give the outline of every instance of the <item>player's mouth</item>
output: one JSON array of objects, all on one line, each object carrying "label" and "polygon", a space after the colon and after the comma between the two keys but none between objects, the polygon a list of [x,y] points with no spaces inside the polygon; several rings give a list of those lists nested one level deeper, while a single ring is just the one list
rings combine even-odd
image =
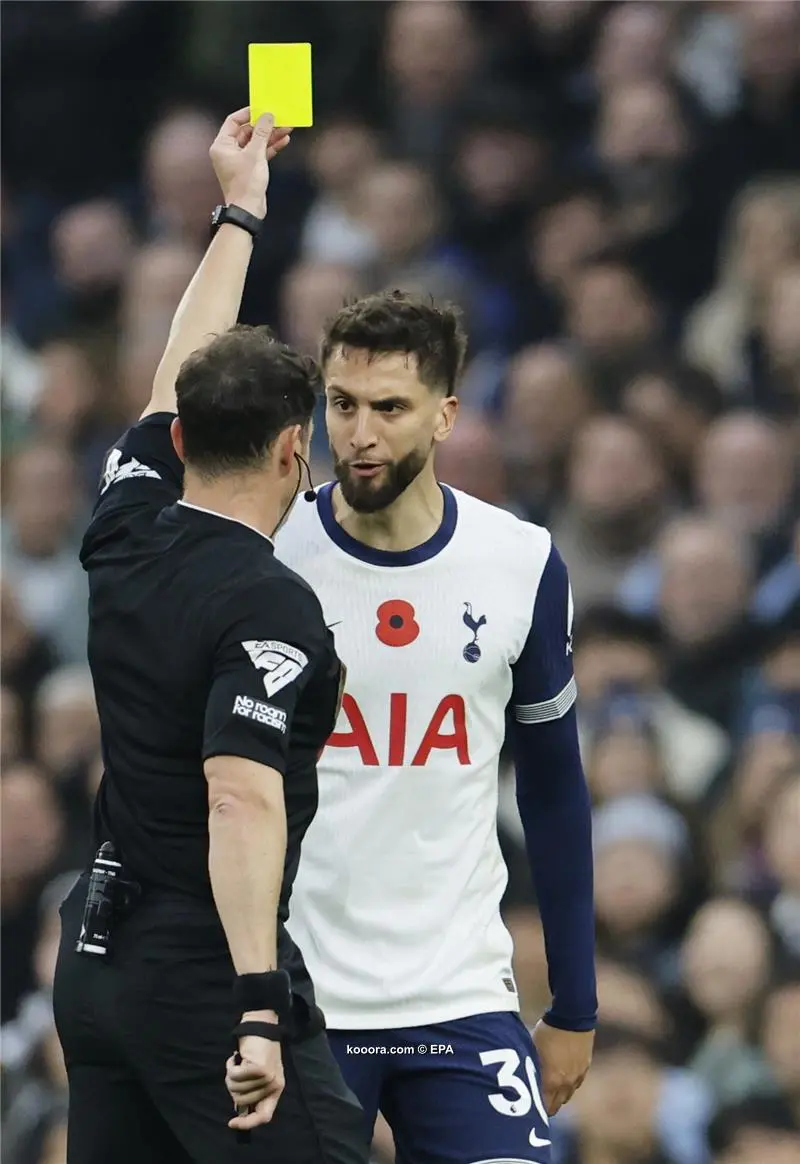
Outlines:
[{"label": "player's mouth", "polygon": [[368,478],[373,477],[385,466],[381,463],[362,461],[357,462],[351,462],[349,467],[352,473],[359,478]]}]

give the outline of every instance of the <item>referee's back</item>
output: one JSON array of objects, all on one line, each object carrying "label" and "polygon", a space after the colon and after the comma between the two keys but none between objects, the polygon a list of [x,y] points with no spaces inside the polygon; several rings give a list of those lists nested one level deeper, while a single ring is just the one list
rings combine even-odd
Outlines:
[{"label": "referee's back", "polygon": [[[183,469],[170,439],[171,414],[153,414],[131,429],[108,459],[97,506],[80,553],[90,584],[89,659],[95,682],[104,749],[105,771],[96,804],[97,840],[112,839],[120,846],[129,872],[141,883],[208,898],[208,799],[202,761],[219,753],[244,756],[286,773],[285,786],[288,825],[286,895],[295,869],[300,840],[316,809],[316,757],[329,732],[337,691],[338,666],[331,637],[324,627],[318,600],[306,583],[275,558],[272,541],[252,527],[180,501]],[[300,648],[307,657],[314,673],[303,675],[295,655]]]},{"label": "referee's back", "polygon": [[[317,366],[272,339],[264,329],[233,328],[185,361],[175,384],[178,413],[150,411],[110,452],[80,556],[89,578],[89,656],[100,719],[104,768],[95,808],[95,845],[110,843],[121,866],[115,890],[104,882],[107,854],[104,848],[62,905],[62,934],[54,986],[54,1010],[70,1082],[68,1164],[113,1160],[117,1164],[226,1163],[238,1158],[225,1065],[236,1045],[259,1083],[252,1127],[255,1159],[298,1164],[365,1164],[364,1118],[331,1053],[303,959],[284,927],[303,836],[317,809],[316,761],[336,721],[344,675],[318,600],[308,585],[275,558],[271,536],[297,495],[319,380]],[[275,1094],[280,1100],[267,1122],[258,1108]]]}]

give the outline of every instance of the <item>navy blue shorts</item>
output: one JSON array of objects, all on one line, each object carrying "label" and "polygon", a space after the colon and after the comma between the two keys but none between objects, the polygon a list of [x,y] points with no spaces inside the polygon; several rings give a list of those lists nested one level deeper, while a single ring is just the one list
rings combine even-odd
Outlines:
[{"label": "navy blue shorts", "polygon": [[329,1041],[347,1083],[363,1106],[370,1136],[379,1109],[393,1130],[398,1164],[551,1164],[549,1123],[540,1093],[538,1061],[530,1034],[516,1013],[499,1011],[427,1026],[375,1031],[329,1031]]}]

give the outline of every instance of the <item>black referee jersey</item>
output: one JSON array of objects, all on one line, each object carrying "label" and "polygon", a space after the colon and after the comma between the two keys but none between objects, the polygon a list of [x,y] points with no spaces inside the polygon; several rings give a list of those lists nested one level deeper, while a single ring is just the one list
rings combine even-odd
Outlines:
[{"label": "black referee jersey", "polygon": [[273,542],[253,527],[182,502],[183,468],[170,439],[171,414],[159,412],[134,425],[107,458],[97,503],[80,552],[90,585],[89,655],[101,727],[105,770],[95,807],[96,842],[112,839],[120,849],[129,876],[143,884],[210,898],[208,866],[208,800],[202,760],[224,754],[251,759],[285,774],[287,852],[279,914],[279,959],[297,984],[308,982],[302,962],[284,927],[302,839],[317,807],[316,759],[335,723],[341,668],[317,598],[306,583],[274,557]]},{"label": "black referee jersey", "polygon": [[183,469],[171,443],[172,414],[153,414],[132,427],[107,458],[98,501],[80,553],[90,584],[89,654],[102,733],[104,772],[95,808],[95,842],[114,841],[127,877],[142,886],[138,904],[114,923],[110,958],[84,957],[74,951],[88,884],[85,874],[62,906],[62,935],[54,986],[54,1010],[69,1077],[68,1164],[113,1160],[118,1164],[225,1164],[242,1159],[234,1134],[226,1127],[233,1110],[224,1083],[225,1061],[233,1049],[235,971],[213,899],[208,868],[208,794],[202,761],[216,755],[244,756],[283,774],[288,844],[278,914],[278,966],[289,971],[295,996],[294,1035],[281,1046],[286,1085],[271,1122],[252,1131],[252,1164],[366,1164],[362,1111],[341,1077],[314,1009],[313,988],[301,957],[284,926],[302,838],[317,809],[316,759],[335,723],[343,674],[318,600],[307,584],[274,557],[272,542],[253,527],[181,501]]}]

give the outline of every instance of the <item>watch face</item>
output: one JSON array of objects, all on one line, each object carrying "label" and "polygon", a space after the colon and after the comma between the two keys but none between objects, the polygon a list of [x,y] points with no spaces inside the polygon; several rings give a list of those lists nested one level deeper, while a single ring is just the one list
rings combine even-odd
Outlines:
[{"label": "watch face", "polygon": [[211,221],[212,226],[215,226],[219,224],[223,214],[225,207],[219,204],[214,210],[212,214]]}]

